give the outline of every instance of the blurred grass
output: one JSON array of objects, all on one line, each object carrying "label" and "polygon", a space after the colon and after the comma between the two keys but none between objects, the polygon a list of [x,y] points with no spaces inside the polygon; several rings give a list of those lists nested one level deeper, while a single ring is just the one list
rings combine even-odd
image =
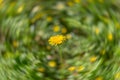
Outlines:
[{"label": "blurred grass", "polygon": [[[120,6],[119,8],[120,0],[27,0],[0,0],[0,64],[0,80],[120,80],[120,57],[119,59],[120,53],[120,24]],[[61,64],[59,57],[60,50],[55,46],[49,45],[48,40],[51,36],[60,34],[64,35],[67,39],[60,47],[62,51],[63,63]]]}]

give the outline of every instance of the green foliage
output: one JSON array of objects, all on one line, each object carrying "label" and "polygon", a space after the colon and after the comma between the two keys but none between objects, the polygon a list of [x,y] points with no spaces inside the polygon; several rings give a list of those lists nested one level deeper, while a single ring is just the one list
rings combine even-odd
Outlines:
[{"label": "green foliage", "polygon": [[[119,4],[120,6],[120,0],[0,0],[0,80],[120,80],[120,50],[120,9]],[[67,40],[63,44],[58,47],[49,45],[48,39],[53,35],[58,35],[56,34],[61,34],[67,37]],[[62,50],[63,63],[60,62],[59,54]]]}]

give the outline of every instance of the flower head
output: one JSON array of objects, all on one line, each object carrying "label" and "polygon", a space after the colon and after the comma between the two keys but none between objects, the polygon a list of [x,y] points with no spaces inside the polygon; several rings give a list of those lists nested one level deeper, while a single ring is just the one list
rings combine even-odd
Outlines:
[{"label": "flower head", "polygon": [[71,72],[75,70],[77,68],[74,66],[72,66],[67,69]]},{"label": "flower head", "polygon": [[22,5],[18,8],[17,13],[21,13],[23,11],[24,5]]},{"label": "flower head", "polygon": [[110,33],[108,35],[108,40],[111,41],[113,40],[113,35],[114,34]]},{"label": "flower head", "polygon": [[49,41],[49,44],[54,45],[56,45],[61,44],[65,41],[66,37],[62,35],[58,35],[50,37],[48,41]]},{"label": "flower head", "polygon": [[4,0],[0,0],[0,5],[3,1]]},{"label": "flower head", "polygon": [[92,56],[90,59],[90,62],[94,62],[98,59],[97,58],[96,56]]},{"label": "flower head", "polygon": [[96,80],[102,80],[104,79],[100,76],[95,79]]},{"label": "flower head", "polygon": [[83,66],[79,66],[77,69],[78,72],[83,71],[85,67]]},{"label": "flower head", "polygon": [[99,32],[99,28],[95,28],[95,33],[98,35],[100,31]]},{"label": "flower head", "polygon": [[13,47],[17,48],[19,46],[19,42],[17,41],[13,41]]},{"label": "flower head", "polygon": [[115,79],[120,79],[120,72],[119,72],[115,74]]},{"label": "flower head", "polygon": [[46,70],[42,67],[41,67],[39,68],[38,69],[39,72],[44,72]]},{"label": "flower head", "polygon": [[48,16],[47,19],[48,22],[50,22],[54,19],[50,16]]},{"label": "flower head", "polygon": [[55,32],[59,32],[60,30],[60,26],[56,25],[53,27],[53,31]]},{"label": "flower head", "polygon": [[67,31],[67,30],[64,26],[61,30],[62,33],[66,33]]},{"label": "flower head", "polygon": [[56,62],[55,61],[51,61],[47,63],[49,64],[48,65],[51,67],[56,67]]}]

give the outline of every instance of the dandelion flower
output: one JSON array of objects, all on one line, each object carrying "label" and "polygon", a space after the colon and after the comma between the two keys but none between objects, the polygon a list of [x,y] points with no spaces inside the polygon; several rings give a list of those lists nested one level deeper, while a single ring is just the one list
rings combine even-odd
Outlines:
[{"label": "dandelion flower", "polygon": [[95,32],[98,36],[99,32],[99,28],[95,28]]},{"label": "dandelion flower", "polygon": [[90,62],[95,62],[97,58],[98,57],[94,56],[90,58]]},{"label": "dandelion flower", "polygon": [[95,79],[96,80],[102,80],[104,79],[100,76]]},{"label": "dandelion flower", "polygon": [[13,47],[17,48],[19,46],[19,42],[17,41],[13,41],[12,45],[13,43]]},{"label": "dandelion flower", "polygon": [[51,16],[48,16],[47,19],[48,22],[51,22],[53,20]]},{"label": "dandelion flower", "polygon": [[56,67],[56,62],[55,61],[51,61],[47,63],[49,64],[48,65],[51,67]]},{"label": "dandelion flower", "polygon": [[108,35],[108,40],[111,41],[113,40],[113,35],[114,34],[110,33]]},{"label": "dandelion flower", "polygon": [[0,0],[0,5],[3,1],[4,0]]},{"label": "dandelion flower", "polygon": [[64,26],[61,30],[62,33],[66,33],[67,31],[67,30]]},{"label": "dandelion flower", "polygon": [[63,43],[66,39],[66,37],[62,35],[58,35],[50,37],[48,41],[50,45],[58,45]]},{"label": "dandelion flower", "polygon": [[39,72],[44,72],[46,70],[42,67],[41,67],[39,68],[38,69]]},{"label": "dandelion flower", "polygon": [[70,2],[67,2],[68,7],[69,6],[73,6],[74,5],[73,2],[69,1]]},{"label": "dandelion flower", "polygon": [[21,13],[23,10],[24,6],[22,5],[18,8],[17,13]]},{"label": "dandelion flower", "polygon": [[78,73],[79,72],[84,70],[84,66],[79,66],[77,69]]},{"label": "dandelion flower", "polygon": [[67,69],[71,72],[75,70],[77,68],[74,66],[72,66]]},{"label": "dandelion flower", "polygon": [[56,32],[60,31],[60,26],[56,25],[53,27],[53,31]]},{"label": "dandelion flower", "polygon": [[115,77],[116,79],[120,79],[120,72],[119,72],[115,74]]}]

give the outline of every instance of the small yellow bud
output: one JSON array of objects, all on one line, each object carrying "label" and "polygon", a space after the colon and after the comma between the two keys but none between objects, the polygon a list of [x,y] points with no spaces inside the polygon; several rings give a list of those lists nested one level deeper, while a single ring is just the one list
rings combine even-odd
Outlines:
[{"label": "small yellow bud", "polygon": [[61,32],[64,33],[68,32],[66,31],[68,30],[64,27],[65,28],[62,28]]},{"label": "small yellow bud", "polygon": [[74,66],[72,66],[67,69],[71,72],[75,70],[77,68]]},{"label": "small yellow bud", "polygon": [[79,66],[77,69],[78,73],[79,72],[84,70],[84,66]]},{"label": "small yellow bud", "polygon": [[13,47],[17,48],[19,46],[19,42],[15,41],[13,41]]},{"label": "small yellow bud", "polygon": [[120,79],[120,72],[119,72],[115,74],[115,79]]},{"label": "small yellow bud", "polygon": [[3,0],[0,0],[0,6],[2,4]]},{"label": "small yellow bud", "polygon": [[100,76],[95,79],[96,80],[102,80],[104,79]]},{"label": "small yellow bud", "polygon": [[39,72],[44,72],[46,70],[42,67],[41,67],[39,68],[38,69]]},{"label": "small yellow bud", "polygon": [[69,1],[68,3],[67,1],[67,5],[71,7],[72,5],[73,7],[73,2]]},{"label": "small yellow bud", "polygon": [[53,31],[56,32],[60,31],[60,26],[57,25],[53,27]]},{"label": "small yellow bud", "polygon": [[56,67],[56,62],[55,61],[51,61],[47,63],[49,64],[48,65],[51,67]]},{"label": "small yellow bud", "polygon": [[96,56],[92,56],[90,59],[90,62],[94,62],[98,59],[97,58]]},{"label": "small yellow bud", "polygon": [[98,36],[99,32],[99,28],[95,28],[95,32]]},{"label": "small yellow bud", "polygon": [[17,13],[21,13],[23,10],[24,6],[22,5],[18,8]]},{"label": "small yellow bud", "polygon": [[110,33],[108,35],[108,40],[111,41],[113,40],[113,35],[114,34]]},{"label": "small yellow bud", "polygon": [[48,22],[51,22],[53,20],[51,16],[48,16],[47,19]]}]

